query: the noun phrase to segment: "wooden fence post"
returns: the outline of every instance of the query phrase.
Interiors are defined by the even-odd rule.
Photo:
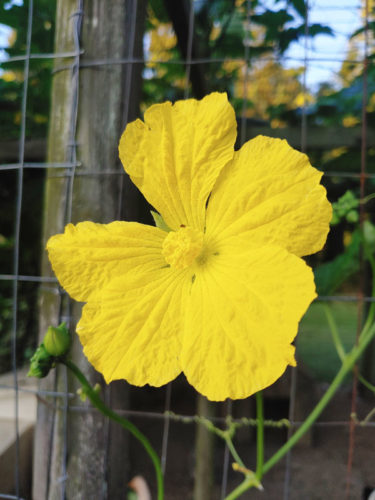
[[[70,168],[50,168],[47,173],[45,199],[43,243],[53,234],[62,231],[66,222],[66,208],[72,201],[71,222],[86,220],[107,223],[125,213],[138,214],[141,201],[133,192],[129,196],[132,206],[124,199],[125,209],[121,210],[121,198],[128,193],[129,181],[124,177],[124,189],[120,188],[122,171],[117,152],[117,145],[126,120],[133,120],[137,116],[142,82],[142,64],[121,63],[113,64],[113,60],[132,56],[143,59],[143,35],[147,0],[83,0],[83,13],[77,0],[57,0],[55,53],[70,52],[76,49],[72,31],[78,17],[82,16],[80,47],[82,51],[80,58],[76,139],[77,159],[80,163],[75,172],[71,199],[69,199]],[[128,475],[127,434],[107,422],[97,412],[65,410],[63,398],[46,396],[39,402],[35,439],[33,489],[33,499],[39,500],[64,498],[78,500],[116,498],[125,498]],[[47,162],[66,162],[69,158],[69,142],[71,133],[72,115],[75,111],[74,100],[78,98],[74,88],[71,67],[73,58],[59,59],[55,62]],[[40,295],[40,332],[41,338],[49,324],[57,324],[62,310],[58,287],[53,284],[42,284]],[[41,389],[65,392],[67,385],[72,393],[77,387],[73,380],[68,380],[62,368],[41,382]],[[105,390],[104,397],[118,408],[127,406],[127,392],[125,384],[116,384]],[[102,382],[102,378],[87,364],[76,336],[72,350],[74,359],[92,382]],[[66,296],[62,301],[64,313],[70,312],[72,333],[80,316],[81,307],[77,304],[69,305]],[[44,276],[54,276],[44,252],[42,267]],[[78,399],[70,400],[68,406],[82,404]],[[118,174],[104,173],[117,170]]]

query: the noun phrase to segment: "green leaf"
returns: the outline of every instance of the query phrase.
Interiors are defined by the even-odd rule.
[[[374,256],[375,252],[375,226],[369,221],[364,221],[363,226],[363,235],[360,229],[355,230],[352,234],[352,240],[346,248],[344,252],[331,261],[316,267],[314,271],[316,287],[318,295],[331,295],[349,278],[359,271],[360,267],[360,248],[364,238],[368,249]]]
[[[355,230],[352,235],[352,241],[346,248],[344,252],[331,261],[320,265],[314,270],[315,280],[318,295],[326,296],[331,295],[338,289],[340,285],[357,272],[359,271],[359,256],[361,240],[361,235],[359,230]]]
[[[301,17],[305,18],[306,14],[306,4],[305,0],[290,0],[290,3],[298,13]]]

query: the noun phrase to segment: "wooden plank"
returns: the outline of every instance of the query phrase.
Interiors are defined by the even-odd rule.
[[[341,147],[360,149],[362,131],[360,127],[353,127],[349,128],[341,127],[323,127],[309,126],[307,132],[307,150],[329,150]],[[246,127],[246,137],[251,138],[260,135],[279,138],[287,140],[290,145],[298,149],[300,148],[301,140],[301,129],[299,126],[282,128],[272,128],[267,125],[253,125],[250,120]],[[375,147],[375,129],[369,129],[367,136],[367,144],[369,148]]]
[[[307,140],[307,150],[330,150],[335,148],[344,147],[351,149],[360,149],[361,139],[361,127],[355,127],[349,128],[341,127],[308,127]],[[249,119],[246,129],[246,137],[250,138],[261,135],[286,139],[290,145],[298,149],[301,141],[301,131],[299,126],[280,128],[272,128],[268,125],[255,124]],[[25,161],[29,162],[36,161],[44,161],[45,157],[47,144],[45,139],[31,139],[26,141],[25,148]],[[0,141],[0,163],[9,163],[18,161],[18,141]],[[367,136],[367,143],[369,148],[375,148],[375,129],[369,128]]]

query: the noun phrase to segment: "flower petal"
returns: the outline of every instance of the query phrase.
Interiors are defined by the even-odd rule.
[[[310,165],[307,156],[293,149],[283,140],[260,136],[246,143],[222,172],[213,190],[207,209],[207,234],[215,234],[222,239],[243,234],[256,245],[278,245],[299,256],[311,254],[321,249],[325,242],[331,217],[331,207],[327,199],[324,187],[319,184],[322,174]]]
[[[83,222],[76,225],[68,224],[64,233],[53,236],[47,241],[47,248],[52,267],[61,285],[76,301],[88,301],[91,294],[98,290],[115,277],[126,272],[130,269],[141,265],[147,268],[157,268],[166,264],[161,252],[162,243],[166,235],[164,231],[154,227],[132,222],[117,221],[106,225],[89,222]]]
[[[226,94],[212,93],[200,101],[192,99],[177,102],[173,105],[169,102],[152,106],[145,112],[145,124],[140,120],[130,123],[121,137],[119,148],[120,157],[125,169],[150,203],[159,211],[170,228],[176,230],[182,223],[203,231],[205,220],[205,207],[208,196],[222,168],[233,156],[233,148],[236,136],[236,123],[234,111],[228,102]]]
[[[181,347],[181,320],[184,302],[183,298],[186,288],[186,273],[172,271],[169,267],[148,272],[139,267],[136,271],[131,271],[123,277],[114,279],[101,293],[96,294],[93,298],[83,309],[83,315],[76,329],[84,348],[84,352],[90,362],[104,377],[107,383],[116,379],[126,379],[129,383],[139,386],[147,384],[161,386],[174,379],[181,372],[179,358]]]
[[[294,348],[291,344],[297,332],[299,321],[316,295],[312,271],[301,259],[279,247],[268,246],[244,252],[235,246],[222,245],[219,255],[213,256],[196,276],[187,305],[181,357],[181,366],[189,382],[210,400],[221,401],[227,398],[244,398],[270,385],[282,375],[288,364],[295,365]]]

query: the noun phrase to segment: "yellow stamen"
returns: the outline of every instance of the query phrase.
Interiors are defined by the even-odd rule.
[[[203,233],[200,232],[190,227],[181,226],[179,230],[175,232],[173,231],[169,232],[163,243],[163,248],[162,253],[165,258],[166,262],[176,269],[183,269],[192,264],[195,259],[199,256],[202,250],[203,242]]]

